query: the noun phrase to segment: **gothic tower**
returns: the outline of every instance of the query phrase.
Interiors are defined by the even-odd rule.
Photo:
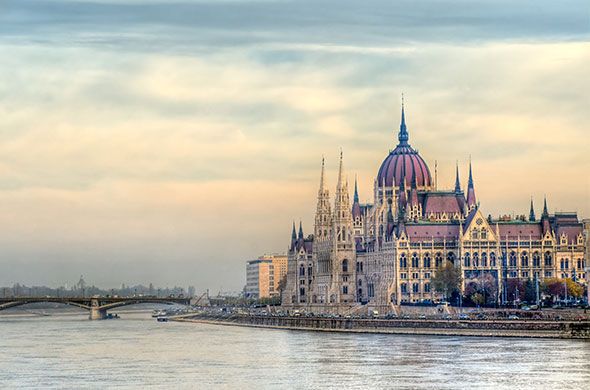
[[[330,293],[330,303],[350,303],[355,301],[355,276],[356,254],[354,240],[353,222],[348,189],[348,183],[344,177],[342,156],[341,152],[338,180],[336,191],[333,218],[333,238],[332,245],[333,249],[332,260],[332,269]]]

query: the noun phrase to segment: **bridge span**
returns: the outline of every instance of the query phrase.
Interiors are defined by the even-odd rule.
[[[35,303],[60,303],[85,309],[90,311],[89,320],[103,319],[107,317],[107,310],[123,306],[146,303],[177,304],[187,306],[191,303],[191,298],[161,297],[140,297],[136,296],[128,297],[99,297],[95,296],[91,297],[63,297],[41,296],[16,296],[14,297],[0,297],[0,311],[10,308]]]

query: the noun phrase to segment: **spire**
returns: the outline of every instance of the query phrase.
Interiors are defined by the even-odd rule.
[[[547,208],[546,195],[544,198],[544,206],[543,210],[542,217],[548,217],[548,212]]]
[[[344,182],[343,163],[343,154],[341,149],[340,154],[339,173],[338,178],[338,182],[337,184],[338,188],[341,188]]]
[[[456,163],[456,176],[455,191],[456,193],[460,193],[461,191],[460,181],[459,178],[458,161]]]
[[[297,238],[296,230],[295,226],[295,222],[293,220],[292,233],[292,240],[296,240]]]
[[[357,179],[355,174],[355,186],[353,202],[358,203],[359,201],[358,191],[357,186]]]
[[[300,239],[303,239],[304,237],[302,226],[302,223],[300,219],[299,234],[298,238]]]
[[[469,175],[468,188],[473,188],[472,168],[471,165],[471,157],[470,155],[469,166]]]
[[[469,168],[469,178],[467,194],[467,205],[470,210],[476,208],[477,206],[472,175],[471,159],[470,157]]]
[[[530,209],[529,220],[529,221],[534,222],[536,220],[534,211],[533,202],[533,198],[531,197]]]
[[[398,206],[399,216],[399,220],[403,220],[407,203],[407,196],[405,188],[405,169],[402,169],[402,176],[399,188]]]
[[[549,214],[547,208],[546,195],[544,198],[544,205],[543,212],[541,218],[542,227],[543,231],[543,235],[547,234],[548,231],[551,231],[551,228],[549,218]]]
[[[408,143],[409,136],[407,130],[405,120],[404,104],[403,93],[402,95],[402,107],[401,120],[400,131],[398,137],[401,146],[402,145],[407,145]]]
[[[320,188],[319,190],[321,195],[325,189],[325,165],[324,158],[322,155],[322,162],[321,173],[320,184]]]

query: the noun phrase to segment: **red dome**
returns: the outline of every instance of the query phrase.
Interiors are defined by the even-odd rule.
[[[413,176],[415,173],[416,183],[417,187],[432,186],[432,180],[430,172],[427,165],[420,155],[408,143],[409,135],[406,128],[404,108],[402,100],[402,112],[400,130],[398,137],[399,143],[395,149],[390,153],[381,165],[377,178],[378,186],[382,186],[385,180],[385,187],[399,186],[405,172],[405,180],[406,188],[411,186]]]
[[[412,148],[408,144],[402,145],[400,144],[389,154],[380,167],[377,179],[378,186],[382,186],[385,180],[385,187],[399,186],[402,179],[404,170],[405,170],[405,180],[406,188],[410,188],[413,175],[415,173],[417,187],[432,186],[432,180],[431,175],[427,165],[420,155]]]

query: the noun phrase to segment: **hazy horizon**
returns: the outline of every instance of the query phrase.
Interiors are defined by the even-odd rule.
[[[471,154],[476,194],[485,215],[527,214],[532,195],[538,217],[546,194],[549,211],[577,211],[580,218],[590,218],[590,139],[589,19],[587,2],[429,1],[370,2],[364,5],[354,1],[311,1],[101,0],[5,0],[0,6],[0,178],[0,286],[22,283],[53,286],[75,283],[82,273],[87,283],[108,288],[124,284],[194,285],[198,291],[239,291],[245,283],[245,262],[267,253],[286,252],[293,222],[302,220],[305,234],[312,233],[321,158],[325,156],[329,189],[334,192],[339,153],[342,147],[351,196],[356,175],[361,202],[372,202],[373,181],[389,150],[396,146],[403,91],[410,144],[418,149],[433,173],[438,160],[438,189],[454,187],[455,163],[458,159],[462,186],[467,184],[468,162]]]

